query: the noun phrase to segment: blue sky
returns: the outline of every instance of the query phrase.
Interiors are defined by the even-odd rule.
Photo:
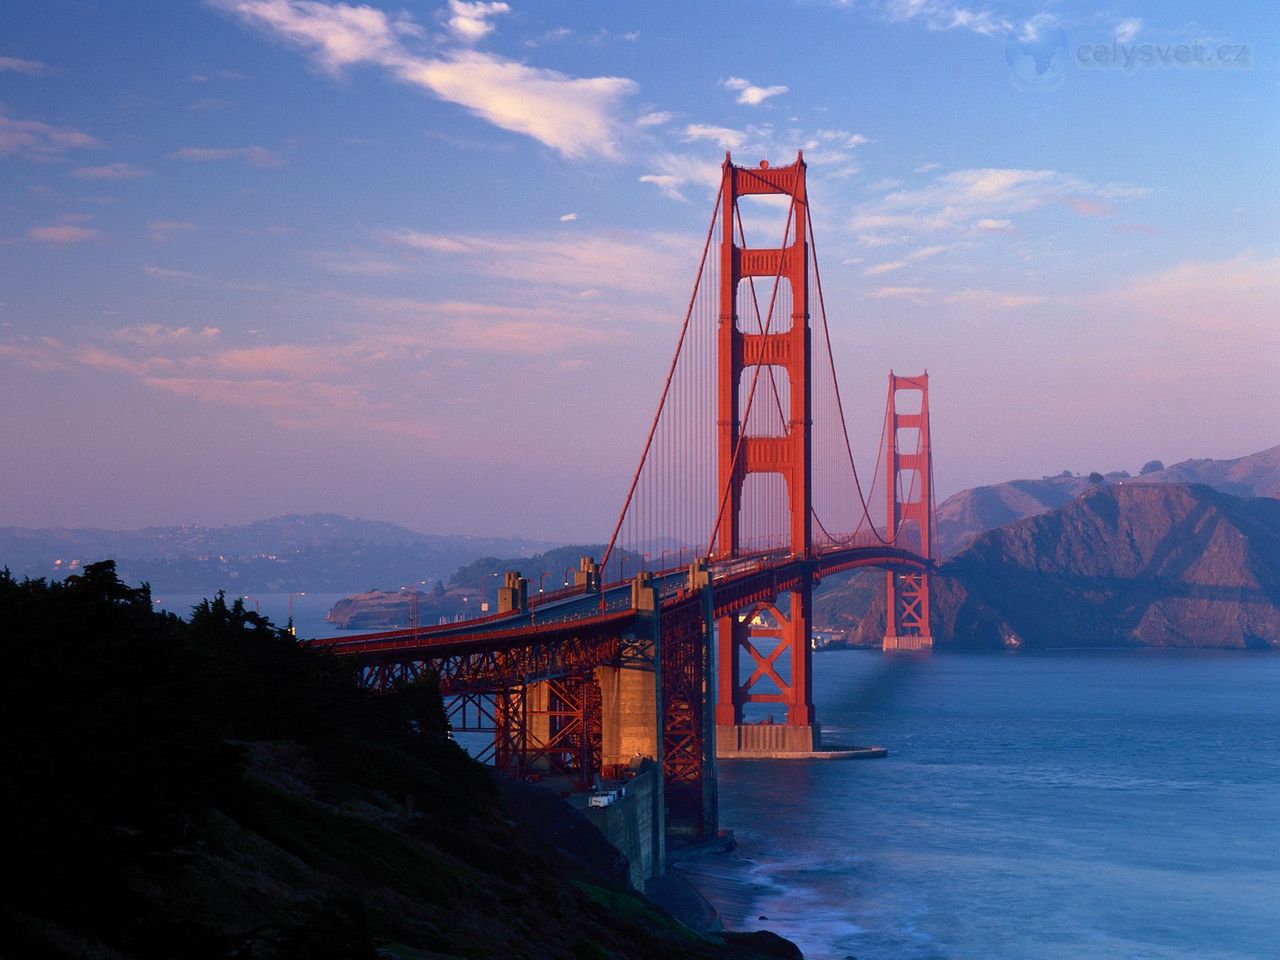
[[[295,0],[9,2],[0,11],[0,376],[6,468],[0,475],[0,524],[129,526],[177,522],[228,523],[286,511],[328,510],[398,521],[423,530],[595,540],[608,532],[639,450],[689,291],[725,148],[741,163],[786,162],[803,147],[836,350],[860,458],[873,462],[887,370],[931,372],[938,492],[1025,475],[1136,467],[1151,457],[1238,456],[1276,443],[1280,248],[1277,20],[1265,5],[876,2],[344,4]]]

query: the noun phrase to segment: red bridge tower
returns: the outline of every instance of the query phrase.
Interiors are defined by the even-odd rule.
[[[780,474],[788,502],[790,553],[799,559],[811,556],[812,484],[808,214],[805,165],[802,155],[789,167],[736,167],[727,156],[723,168],[719,278],[717,399],[718,489],[725,493],[718,526],[717,559],[737,557],[742,544],[743,487],[749,474]],[[723,752],[767,750],[802,751],[815,749],[819,742],[811,689],[812,657],[810,638],[812,587],[809,577],[785,593],[783,604],[764,602],[747,612],[721,617],[717,625],[717,685],[716,718],[718,749]],[[735,242],[739,197],[776,194],[790,199],[786,234],[781,248],[744,248]],[[787,379],[786,421],[779,436],[746,434],[742,397],[763,394],[762,369],[772,384],[775,371]],[[770,311],[757,328],[742,330],[737,307],[741,281],[761,277],[769,294]],[[743,706],[748,703],[778,704],[786,718],[778,724],[743,724]],[[751,658],[752,673],[744,682],[740,678],[743,651]]]
[[[918,376],[899,376],[890,372],[887,407],[886,451],[887,539],[893,546],[914,551],[924,558],[933,558],[932,458],[931,451],[927,372]],[[887,651],[931,650],[929,573],[891,569],[886,572],[887,588],[886,629],[882,650]],[[918,394],[918,401],[905,404],[915,412],[899,410],[899,393]]]

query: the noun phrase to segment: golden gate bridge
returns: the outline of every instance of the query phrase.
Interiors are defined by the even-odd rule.
[[[530,598],[527,579],[509,571],[494,614],[469,621],[310,641],[358,665],[364,684],[381,690],[434,673],[455,732],[491,737],[480,756],[510,776],[557,775],[583,788],[641,756],[658,768],[667,828],[696,836],[716,833],[716,757],[807,756],[823,747],[812,695],[812,590],[825,576],[860,568],[884,568],[887,609],[885,651],[931,648],[929,585],[935,528],[927,376],[889,376],[884,426],[869,484],[858,475],[841,397],[809,208],[803,154],[790,166],[741,167],[726,154],[718,193],[678,340],[642,452],[602,558],[585,557],[566,589]],[[786,204],[784,235],[776,247],[748,246],[740,199],[755,196]],[[743,709],[757,703],[782,713],[780,723],[752,723]]]

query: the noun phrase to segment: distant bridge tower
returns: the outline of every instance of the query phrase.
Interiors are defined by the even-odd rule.
[[[805,164],[802,155],[790,166],[735,167],[727,155],[723,166],[717,347],[718,491],[727,492],[718,528],[717,559],[733,558],[742,546],[744,485],[750,474],[779,474],[787,505],[790,553],[802,559],[811,556],[812,481],[808,213]],[[787,590],[784,604],[760,603],[748,613],[720,617],[717,630],[717,740],[721,751],[814,750],[818,744],[811,685],[812,657],[810,638],[812,587],[809,577]],[[746,249],[737,245],[738,198],[753,195],[780,195],[789,199],[787,247]],[[788,380],[777,402],[786,404],[785,422],[779,436],[746,434],[742,405],[754,378],[775,377]],[[752,277],[761,278],[772,307],[776,282],[777,300],[763,331],[752,322],[743,330],[737,308],[741,282]],[[743,705],[754,702],[775,705],[785,711],[785,720],[775,725],[743,725]],[[744,650],[751,659],[751,674],[744,682],[740,676]],[[766,403],[764,384],[759,382],[753,405]],[[762,651],[753,641],[753,624],[756,639],[772,641]],[[748,742],[766,735],[769,742]]]
[[[893,546],[914,551],[924,558],[933,559],[933,516],[932,467],[927,372],[918,376],[899,376],[890,372],[886,440],[887,538]],[[929,573],[891,569],[886,572],[887,588],[886,631],[883,641],[883,651],[931,650]],[[913,412],[903,412],[900,408],[899,394],[918,394],[918,402],[907,401],[901,405]]]

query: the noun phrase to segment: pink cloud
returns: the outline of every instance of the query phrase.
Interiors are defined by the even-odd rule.
[[[216,355],[215,361],[218,366],[230,373],[251,376],[277,375],[307,379],[319,376],[339,374],[350,369],[350,363],[342,363],[333,348],[315,347],[293,344],[276,345],[227,350]]]
[[[93,136],[73,128],[50,125],[38,121],[13,119],[0,110],[0,156],[17,155],[36,160],[56,159],[69,149],[101,149],[105,145]]]
[[[560,233],[512,239],[500,236],[457,234],[434,234],[401,229],[382,235],[391,243],[427,255],[454,256],[462,267],[472,272],[546,288],[609,289],[650,297],[677,298],[681,290],[685,297],[692,280],[699,243],[696,237],[669,233],[643,233],[631,231],[600,231],[566,236]]]
[[[32,227],[27,234],[30,239],[44,243],[64,246],[89,241],[98,236],[98,231],[91,228],[82,227],[69,224]]]
[[[1117,223],[1112,226],[1113,230],[1118,233],[1143,235],[1152,236],[1160,234],[1160,229],[1152,225],[1141,223]]]
[[[76,352],[75,357],[76,361],[84,366],[94,370],[125,374],[136,377],[144,377],[153,373],[156,367],[173,366],[173,361],[160,357],[139,359],[134,359],[96,347],[88,347]]]
[[[1162,272],[1138,278],[1128,286],[1110,295],[1147,320],[1166,330],[1175,327],[1187,330],[1210,332],[1213,338],[1226,334],[1252,344],[1255,353],[1266,354],[1269,347],[1272,357],[1280,347],[1275,317],[1280,313],[1280,256],[1266,257],[1247,251],[1225,261],[1188,261]],[[1211,353],[1218,348],[1215,339],[1205,341],[1205,350]]]
[[[49,64],[43,62],[11,57],[0,56],[0,71],[14,72],[34,76],[42,76],[55,72]]]
[[[1082,216],[1096,217],[1109,216],[1114,213],[1113,206],[1083,197],[1068,197],[1063,200],[1073,211]]]
[[[98,181],[122,181],[150,176],[152,171],[125,162],[116,162],[107,165],[90,167],[80,167],[72,170],[72,175],[80,179]]]
[[[287,162],[279,154],[260,146],[252,146],[225,148],[212,148],[190,147],[180,149],[170,154],[170,158],[196,162],[236,160],[241,160],[250,166],[261,168],[274,168],[282,166]]]
[[[219,405],[266,410],[275,413],[301,414],[317,408],[354,412],[365,406],[359,394],[352,386],[297,380],[256,379],[252,380],[211,377],[146,377],[141,381],[146,385],[172,394]]]
[[[441,344],[455,349],[540,354],[559,352],[569,347],[610,342],[619,339],[618,334],[586,328],[573,324],[550,321],[513,320],[484,323],[469,321],[448,323],[441,331]]]

